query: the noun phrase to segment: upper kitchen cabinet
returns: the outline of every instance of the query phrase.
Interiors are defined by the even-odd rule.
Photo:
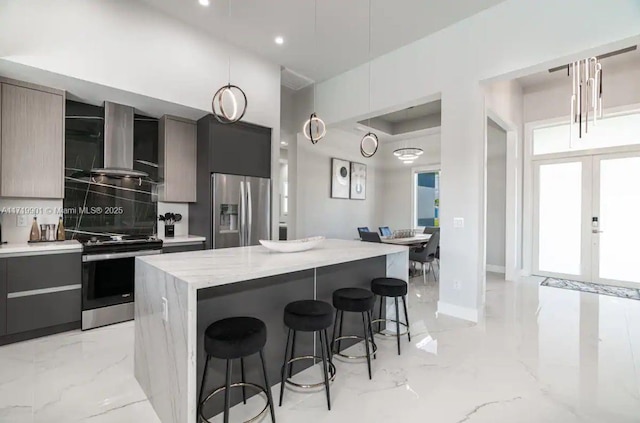
[[[160,184],[159,193],[159,200],[166,202],[196,202],[196,170],[197,148],[197,127],[195,122],[172,116],[165,116],[160,120],[159,129],[159,144],[158,148]]]
[[[199,150],[201,155],[207,150],[209,173],[220,173],[267,178],[271,178],[271,129],[264,127],[244,122],[240,122],[233,124],[221,124],[212,115],[208,115],[198,121],[198,134]]]
[[[0,196],[7,197],[52,198],[64,198],[64,139],[65,93],[61,91],[26,83],[0,78]]]

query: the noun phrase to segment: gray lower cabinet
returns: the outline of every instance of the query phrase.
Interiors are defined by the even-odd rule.
[[[72,253],[54,254],[8,258],[0,260],[0,274],[5,274],[5,321],[6,335],[14,335],[73,323],[81,321],[82,291],[82,268],[81,253]],[[2,285],[0,281],[0,292]]]
[[[4,197],[64,198],[64,145],[65,97],[64,92],[44,87],[12,80],[0,79],[0,142],[1,146],[0,169],[0,195]]]
[[[6,335],[7,302],[7,292],[6,269],[6,259],[0,259],[0,336]]]
[[[196,202],[196,185],[197,127],[195,122],[171,116],[163,116],[159,124],[159,143],[158,147],[160,183],[159,195],[161,201],[170,202]]]
[[[52,293],[35,295],[7,299],[7,335],[15,334],[80,321],[81,319],[81,308],[82,298],[80,289],[75,290],[61,291]]]
[[[196,244],[181,245],[171,246],[165,246],[161,249],[163,253],[172,253],[185,252],[203,250],[204,248],[204,242]]]

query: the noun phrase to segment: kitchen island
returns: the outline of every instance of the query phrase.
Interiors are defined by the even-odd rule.
[[[222,318],[246,315],[262,319],[267,325],[268,337],[264,353],[271,385],[278,384],[287,332],[283,323],[283,309],[289,302],[304,299],[317,299],[331,302],[333,290],[345,287],[369,288],[371,279],[386,276],[408,280],[408,248],[400,246],[330,239],[311,251],[288,254],[271,252],[260,246],[198,251],[136,258],[135,303],[135,375],[162,423],[195,423],[199,388],[205,360],[203,333],[208,325]],[[301,333],[297,338],[296,355],[319,355],[312,334]],[[224,383],[224,362],[212,359],[206,392]],[[263,384],[258,356],[246,359],[247,381]],[[361,320],[345,318],[344,333],[361,333]],[[207,414],[221,410],[221,398],[212,402],[212,410],[205,410]],[[303,364],[294,367],[294,374],[304,370]],[[233,392],[233,404],[242,400]],[[236,379],[240,373],[234,366],[233,373]]]

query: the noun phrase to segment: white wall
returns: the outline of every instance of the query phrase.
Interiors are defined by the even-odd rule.
[[[202,116],[210,111],[212,94],[229,80],[229,62],[231,67],[231,81],[244,89],[249,100],[249,107],[243,120],[272,128],[272,174],[274,199],[279,197],[280,97],[280,67],[213,38],[207,34],[134,0],[99,1],[63,0],[53,2],[45,0],[7,0],[0,2],[0,60],[66,76],[137,94],[203,111]],[[279,202],[273,202],[273,235],[278,235]],[[38,82],[39,74],[29,72],[31,82]]]
[[[505,265],[506,214],[506,168],[507,136],[506,132],[494,124],[490,122],[487,129],[487,210],[486,263],[490,270],[504,269]]]
[[[380,173],[374,161],[369,161],[361,156],[359,150],[359,137],[338,129],[330,129],[325,137],[314,146],[299,133],[295,159],[290,157],[290,174],[293,179],[295,169],[296,192],[295,199],[296,206],[295,229],[295,238],[321,235],[332,238],[347,239],[357,239],[357,227],[366,226],[375,231],[381,225],[380,212]],[[331,161],[332,157],[367,164],[366,200],[337,199],[330,198],[331,188]],[[292,161],[297,162],[293,166]]]
[[[495,78],[507,79],[567,62],[571,59],[627,46],[629,38],[640,36],[640,11],[635,0],[606,1],[598,0],[508,0],[494,7],[372,61],[322,83],[318,88],[318,111],[330,123],[347,121],[424,102],[425,98],[440,96],[442,100],[441,256],[442,260],[439,312],[477,321],[483,312],[485,284],[485,168],[486,111],[485,94],[479,82]],[[464,228],[453,228],[453,218],[464,218]],[[371,111],[367,101],[371,95]],[[371,81],[367,75],[371,68]]]

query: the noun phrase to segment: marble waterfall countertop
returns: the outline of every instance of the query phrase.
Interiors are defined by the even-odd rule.
[[[137,257],[136,259],[144,262],[186,283],[193,288],[200,289],[265,277],[381,256],[408,251],[407,247],[357,241],[327,239],[316,248],[304,252],[290,253],[273,252],[261,246],[231,248]]]
[[[82,244],[75,240],[65,240],[67,241],[52,242],[26,243],[9,243],[0,245],[0,258],[54,254],[69,253],[78,252],[82,252],[83,248]]]

